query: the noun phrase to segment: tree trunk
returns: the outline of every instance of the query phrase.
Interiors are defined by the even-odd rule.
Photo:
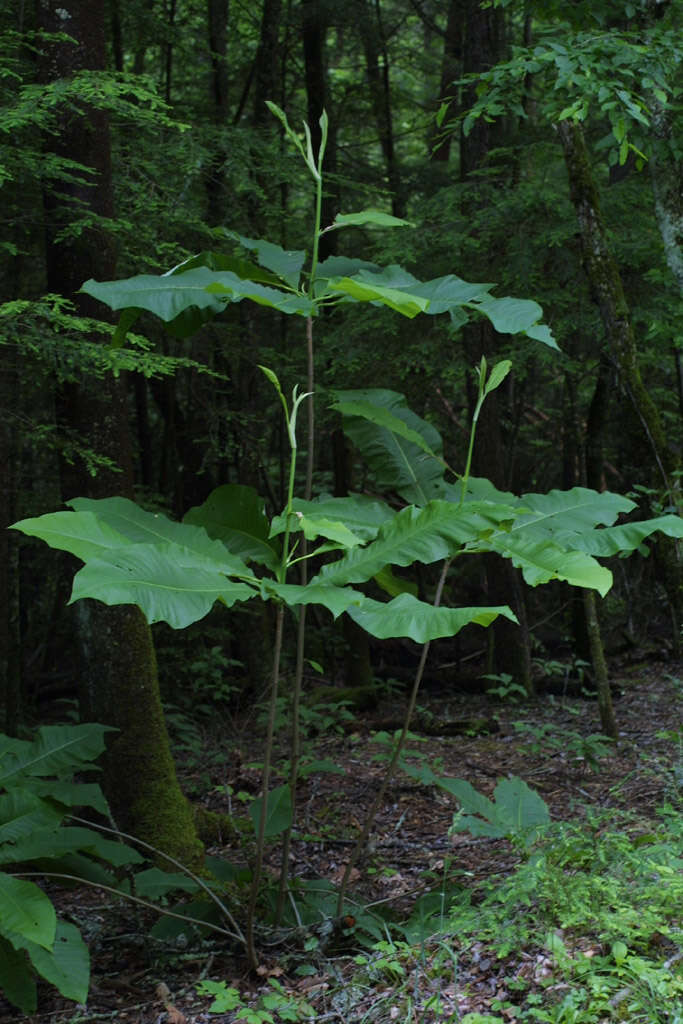
[[[618,266],[609,245],[583,132],[579,125],[566,120],[557,125],[569,178],[570,196],[576,210],[580,232],[584,266],[593,297],[599,308],[609,350],[619,370],[622,385],[634,408],[634,450],[642,465],[647,465],[650,457],[654,457],[660,480],[669,499],[675,504],[677,495],[676,477],[678,462],[667,443],[665,432],[658,409],[644,385],[639,368],[637,347]],[[675,657],[680,649],[680,628],[683,621],[683,576],[676,544],[667,537],[656,542],[655,550],[660,578],[668,597],[673,620],[672,646]]]
[[[509,604],[519,620],[519,626],[500,616],[491,627],[493,663],[496,672],[508,674],[528,692],[533,693],[530,641],[523,590],[520,574],[508,559],[502,560],[493,554],[484,557],[487,580],[487,601],[493,605]],[[465,73],[475,73],[491,66],[501,57],[502,39],[502,11],[492,9],[483,9],[477,0],[466,0],[463,48]],[[473,468],[476,475],[487,476],[499,489],[507,486],[501,424],[500,392],[489,395],[480,415],[475,447]],[[460,141],[461,177],[464,181],[469,174],[481,169],[485,165],[496,128],[480,118]],[[493,363],[498,339],[490,322],[482,320],[466,324],[463,330],[463,345],[470,366],[477,364],[483,355]],[[464,103],[472,102],[475,97],[471,93]],[[474,397],[472,393],[469,403],[473,409]],[[486,274],[486,269],[482,268],[478,272]]]
[[[78,606],[77,622],[84,663],[82,694],[82,714],[120,730],[108,747],[102,784],[119,826],[190,865],[197,865],[202,853],[188,805],[178,786],[162,710],[151,631],[138,608],[131,606],[111,608],[93,600]],[[101,227],[85,227],[59,238],[65,224],[76,225],[83,209],[97,218],[113,216],[108,120],[103,112],[83,105],[79,112],[63,110],[56,148],[59,154],[82,163],[88,169],[81,183],[59,182],[58,195],[46,193],[48,289],[72,300],[81,315],[98,316],[101,311],[91,299],[77,294],[82,281],[89,276],[106,279],[115,276],[115,250],[112,238]],[[91,448],[111,459],[111,469],[102,471],[94,478],[74,468],[65,473],[69,498],[78,493],[97,498],[118,494],[132,498],[132,456],[124,381],[107,378],[83,380],[62,395],[63,413],[70,428],[87,437]],[[72,0],[65,9],[62,0],[39,0],[41,26],[48,31],[67,31],[78,43],[57,43],[47,54],[43,71],[49,79],[70,77],[81,69],[99,69],[105,66],[106,3],[89,0]]]
[[[395,154],[390,82],[389,60],[381,13],[380,0],[362,0],[361,13],[362,11],[361,30],[371,102],[375,118],[378,136],[384,159],[388,186],[391,193],[392,211],[393,216],[401,217],[405,216],[405,202],[400,173]]]

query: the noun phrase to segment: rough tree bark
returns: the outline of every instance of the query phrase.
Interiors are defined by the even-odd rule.
[[[119,826],[188,864],[197,866],[202,856],[190,809],[177,783],[160,699],[155,657],[150,630],[137,606],[109,607],[93,600],[76,605],[80,644],[84,661],[81,698],[82,717],[116,727],[104,761],[103,788]],[[72,300],[81,314],[99,316],[102,309],[77,291],[86,277],[111,278],[115,273],[115,245],[105,221],[113,216],[109,132],[106,114],[83,104],[80,110],[65,109],[60,112],[60,133],[54,144],[61,155],[77,161],[87,168],[80,183],[59,182],[58,192],[45,193],[47,288]],[[132,497],[132,458],[124,381],[111,379],[84,379],[62,395],[62,409],[68,426],[87,438],[90,446],[111,460],[112,470],[101,471],[95,478],[75,469],[65,472],[65,498],[78,494],[99,498],[116,494]],[[76,43],[60,42],[49,49],[40,70],[44,80],[68,79],[81,70],[104,69],[107,4],[102,0],[38,0],[40,27],[50,32],[67,32]],[[82,210],[93,220],[77,228]],[[67,225],[73,230],[65,235],[61,233]]]

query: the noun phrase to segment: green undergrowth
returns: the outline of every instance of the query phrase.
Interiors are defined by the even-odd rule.
[[[574,1024],[600,1024],[615,1021],[679,1024],[683,1021],[683,821],[677,810],[669,804],[660,810],[658,820],[645,826],[630,816],[588,810],[583,822],[552,824],[529,854],[507,878],[493,877],[473,884],[467,872],[450,869],[442,886],[420,898],[398,941],[376,943],[370,951],[356,958],[355,981],[359,987],[392,980],[391,1013],[366,1016],[366,1020],[454,1021],[463,1024],[503,1024],[510,1021],[538,1021]],[[499,978],[494,997],[485,1000],[486,1013],[459,1013],[452,1000],[454,987],[463,1005],[475,1003],[482,972]],[[476,966],[486,962],[486,973]]]

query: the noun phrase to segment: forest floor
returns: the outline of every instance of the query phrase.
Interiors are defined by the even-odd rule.
[[[324,918],[334,918],[332,889],[340,880],[360,824],[380,784],[388,748],[382,725],[399,711],[403,696],[389,695],[383,706],[334,732],[335,715],[310,723],[324,728],[309,744],[315,760],[333,762],[338,771],[310,774],[299,792],[300,837],[292,843],[289,866],[301,885],[289,904],[285,927],[260,930],[261,974],[250,978],[243,961],[215,935],[196,940],[149,937],[150,915],[92,889],[50,890],[60,913],[79,925],[91,948],[92,984],[87,1007],[75,1007],[41,982],[39,1013],[24,1019],[0,1000],[0,1023],[25,1019],[42,1024],[111,1021],[121,1024],[227,1024],[237,1019],[254,1024],[312,1019],[336,1024],[451,1021],[472,1024],[539,1020],[585,1024],[613,1020],[683,1022],[682,906],[683,828],[680,815],[683,762],[680,665],[648,662],[615,668],[612,677],[623,693],[615,703],[621,738],[616,749],[590,738],[600,731],[595,702],[558,696],[518,702],[462,695],[424,697],[422,719],[436,722],[481,716],[494,720],[496,731],[477,736],[416,736],[409,743],[409,763],[427,765],[440,776],[462,778],[492,799],[497,780],[518,775],[543,797],[554,823],[548,837],[533,846],[452,829],[457,802],[450,793],[400,772],[390,784],[364,856],[351,874],[351,898],[343,919],[326,929]],[[212,809],[245,815],[241,801],[257,791],[259,751],[253,722],[233,722],[223,748],[204,731],[201,750],[191,742],[180,759],[186,789]],[[245,865],[249,844],[211,847],[210,854]],[[272,848],[267,870],[275,880],[281,851]]]

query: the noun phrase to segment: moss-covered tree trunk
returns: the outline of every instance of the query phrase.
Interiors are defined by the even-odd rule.
[[[81,676],[82,716],[119,729],[109,743],[102,785],[118,825],[186,863],[197,865],[202,854],[189,807],[178,785],[160,701],[155,657],[150,630],[138,608],[131,606],[112,608],[91,600],[77,607],[79,645],[84,658]],[[80,110],[62,110],[59,138],[51,143],[60,155],[83,165],[79,182],[63,181],[45,194],[47,288],[72,300],[81,314],[99,315],[100,311],[77,291],[85,278],[109,279],[115,275],[115,246],[101,219],[113,216],[108,120],[103,112],[83,105]],[[62,395],[61,410],[66,426],[84,438],[90,447],[111,460],[111,469],[101,471],[94,478],[74,467],[64,472],[65,498],[81,494],[97,498],[118,494],[131,497],[133,481],[127,399],[123,380],[83,378]],[[67,79],[80,71],[105,68],[105,42],[103,30],[109,16],[105,0],[39,0],[39,27],[51,32],[67,32],[75,42],[61,42],[46,50],[40,69],[44,81]]]
[[[659,411],[644,383],[640,372],[637,346],[619,269],[609,244],[582,127],[567,120],[559,123],[558,132],[562,143],[569,180],[570,196],[578,217],[584,266],[592,294],[600,312],[608,348],[619,370],[622,387],[633,407],[634,449],[643,466],[654,460],[659,481],[671,501],[676,501],[678,460],[669,446]],[[680,643],[680,627],[683,620],[683,573],[675,542],[665,538],[657,542],[658,573],[670,603],[673,622],[672,640],[674,653],[678,654]]]

